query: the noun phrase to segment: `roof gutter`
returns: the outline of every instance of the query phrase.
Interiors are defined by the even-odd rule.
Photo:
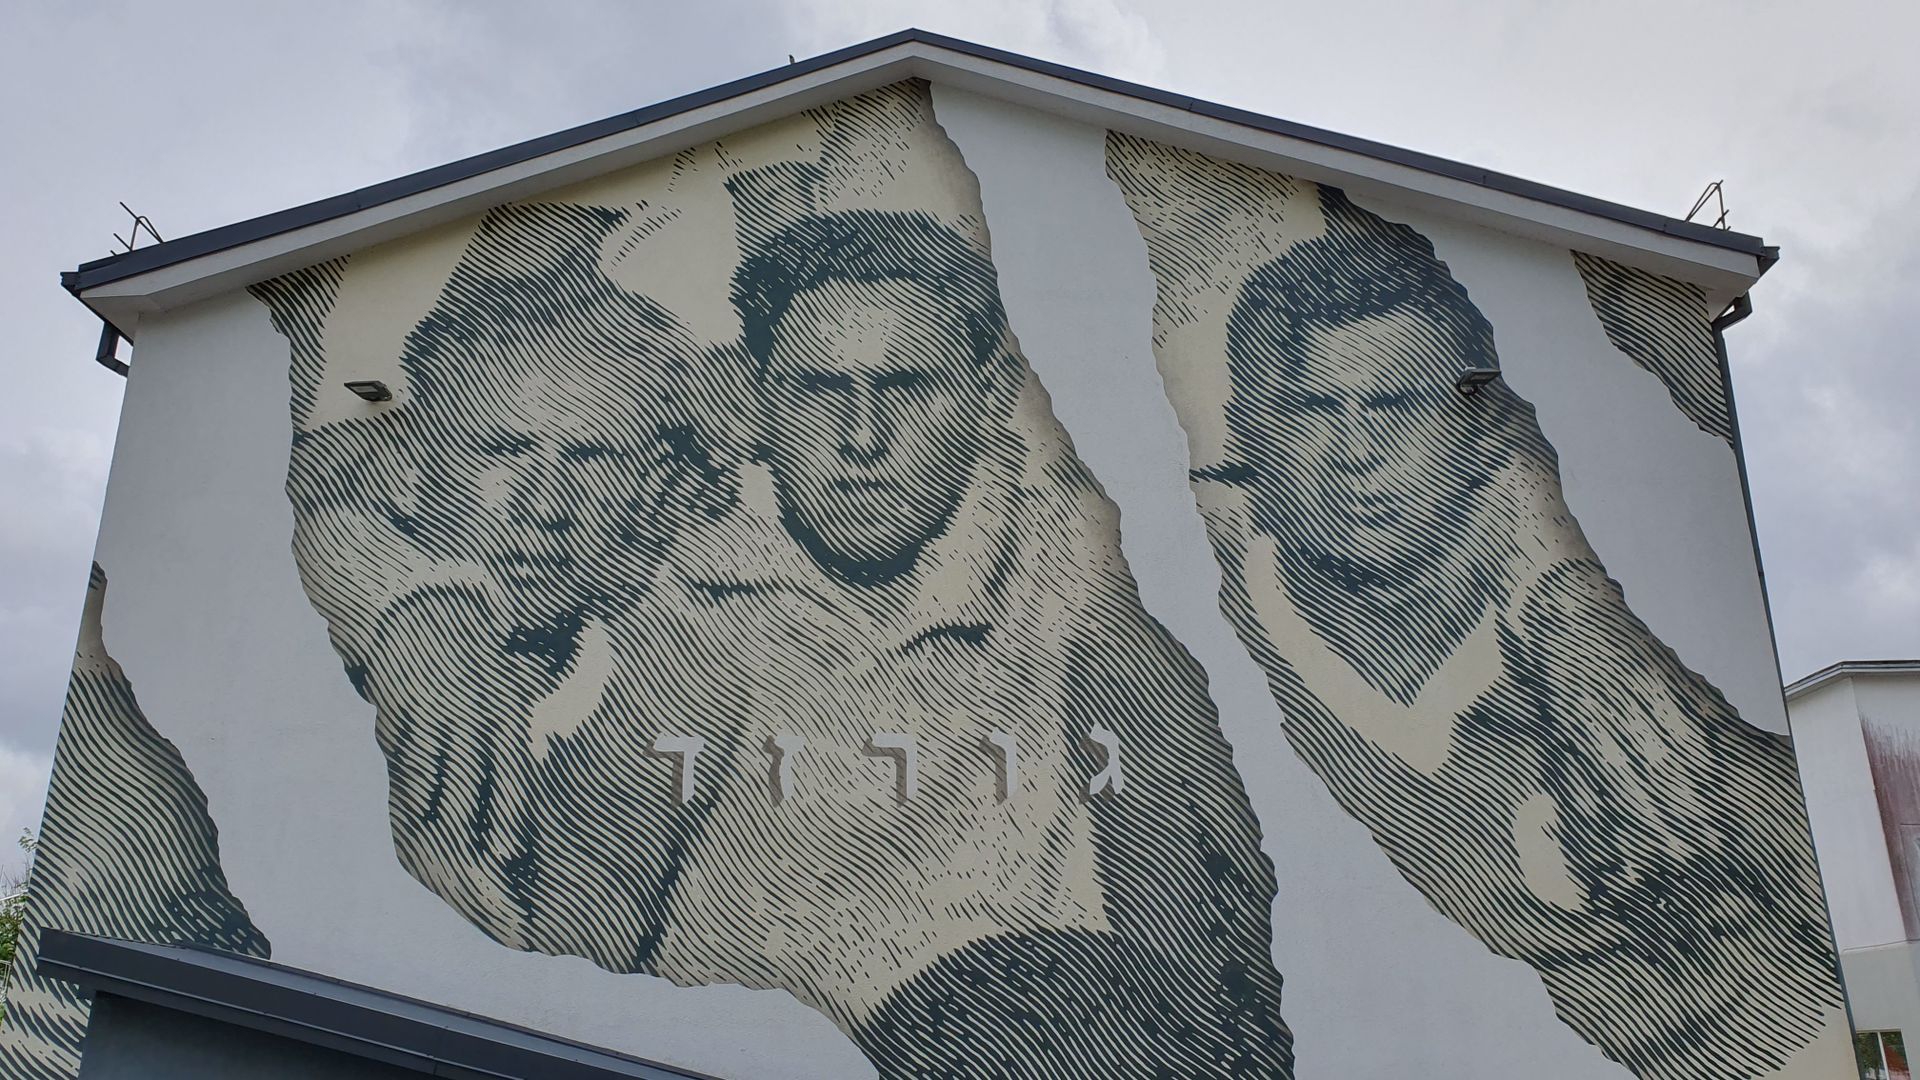
[[[41,938],[37,965],[41,974],[73,984],[89,993],[104,993],[435,1076],[514,1078],[538,1076],[546,1080],[716,1080],[710,1076],[587,1045],[470,1013],[267,962],[211,950],[108,939],[47,928]]]
[[[1749,293],[1741,293],[1733,302],[1726,311],[1712,321],[1711,328],[1717,340],[1724,364],[1725,354],[1724,341],[1719,340],[1725,330],[1743,321],[1754,312]],[[1778,247],[1769,247],[1767,256],[1762,259],[1761,266],[1762,272],[1778,261]]]
[[[1752,257],[1763,274],[1778,253],[1757,237],[1651,213],[1431,155],[1237,109],[917,29],[909,29],[650,106],[404,176],[341,195],[90,262],[60,275],[63,288],[83,300],[89,290],[309,226],[385,205],[488,173],[649,125],[687,112],[774,87],[900,46],[919,45],[1207,119],[1403,167],[1422,173]]]
[[[1854,660],[1837,662],[1804,677],[1786,686],[1785,693],[1789,702],[1811,691],[1841,678],[1904,675],[1920,675],[1920,659],[1890,659],[1886,660]]]

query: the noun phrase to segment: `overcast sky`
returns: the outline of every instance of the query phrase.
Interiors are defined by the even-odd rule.
[[[1754,291],[1756,315],[1729,334],[1740,415],[1783,666],[1791,679],[1838,659],[1920,655],[1920,359],[1907,330],[1920,288],[1920,64],[1920,4],[1887,2],[1354,2],[1142,0],[802,0],[723,3],[94,3],[3,5],[0,18],[0,393],[9,406],[0,427],[0,836],[10,837],[39,816],[124,382],[91,363],[98,322],[56,287],[57,272],[109,252],[125,200],[174,237],[308,201],[700,88],[913,25],[1298,121],[1454,158],[1659,212],[1682,215],[1707,181],[1725,178],[1733,226],[1782,246],[1783,260]]]

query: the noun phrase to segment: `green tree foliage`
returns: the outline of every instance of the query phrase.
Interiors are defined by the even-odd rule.
[[[18,839],[18,844],[27,857],[27,868],[0,881],[0,1022],[5,1019],[5,990],[10,981],[16,955],[17,944],[29,899],[27,882],[36,841],[31,832],[24,831]]]

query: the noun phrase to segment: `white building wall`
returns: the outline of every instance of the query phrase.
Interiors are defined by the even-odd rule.
[[[1862,674],[1851,679],[1860,716],[1865,725],[1882,733],[1908,738],[1920,737],[1920,674]]]
[[[1557,452],[1562,494],[1610,576],[1619,582],[1634,613],[1691,668],[1717,688],[1751,725],[1786,732],[1787,718],[1737,461],[1728,442],[1702,430],[1674,404],[1661,380],[1614,348],[1590,306],[1579,273],[1563,248],[1378,204],[1376,213],[1413,226],[1427,237],[1494,326],[1504,380],[1536,409],[1542,432]]]
[[[1274,908],[1277,967],[1289,978],[1283,1011],[1295,1030],[1299,1075],[1389,1076],[1400,1069],[1480,1076],[1618,1077],[1624,1073],[1554,1018],[1539,980],[1522,964],[1497,957],[1413,892],[1286,744],[1281,717],[1261,673],[1219,610],[1219,574],[1188,481],[1188,438],[1168,401],[1151,349],[1154,287],[1138,225],[1107,174],[1105,131],[935,85],[937,115],[979,179],[1010,321],[1080,455],[1121,510],[1124,549],[1149,610],[1182,640],[1208,670],[1210,689],[1255,807],[1280,884]],[[1365,1041],[1318,1037],[1349,1022],[1354,1002],[1364,1000],[1394,1020],[1390,1030]],[[1446,971],[1447,979],[1408,975]]]
[[[258,302],[239,292],[143,321],[96,556],[113,581],[104,634],[156,728],[177,745],[208,798],[229,883],[273,945],[273,960],[727,1077],[872,1076],[872,1068],[826,1019],[783,994],[721,986],[694,988],[494,946],[396,863],[386,810],[387,768],[373,739],[374,709],[354,693],[302,587],[290,547],[287,346]],[[1126,553],[1147,605],[1203,662],[1280,878],[1274,935],[1303,1075],[1624,1076],[1560,1021],[1531,969],[1495,956],[1413,891],[1288,747],[1262,677],[1218,613],[1217,572],[1186,482],[1185,435],[1165,401],[1149,343],[1152,286],[1138,229],[1105,172],[1104,132],[938,88],[939,117],[979,179],[1010,319],[1076,448],[1121,510]],[[1776,681],[1731,453],[1693,428],[1652,378],[1608,346],[1564,249],[1380,207],[1428,234],[1492,321],[1515,388],[1536,404],[1546,436],[1558,447],[1570,502],[1639,615],[1761,727],[1778,728]],[[1794,723],[1835,737],[1801,740],[1807,786],[1824,859],[1834,859],[1822,830],[1879,838],[1872,791],[1846,779],[1866,764],[1850,692],[1822,691]],[[1834,896],[1843,948],[1904,940],[1883,847],[1837,840],[1847,879],[1875,883]]]
[[[1892,862],[1888,844],[1902,842],[1901,822],[1887,820],[1881,805],[1913,800],[1883,799],[1879,784],[1902,782],[1884,770],[1878,781],[1869,760],[1868,739],[1876,734],[1902,741],[1920,741],[1920,676],[1865,674],[1835,678],[1791,698],[1789,708],[1808,809],[1837,940],[1853,1023],[1857,1030],[1898,1030],[1910,1040],[1920,1035],[1920,946],[1911,940],[1901,912],[1899,870]]]
[[[1840,679],[1806,693],[1791,702],[1791,720],[1804,791],[1837,942],[1842,951],[1894,944],[1906,939],[1864,741],[1854,681]]]

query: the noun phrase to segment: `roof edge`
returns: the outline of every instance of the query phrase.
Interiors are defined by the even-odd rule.
[[[1883,659],[1879,660],[1846,660],[1829,665],[1787,685],[1784,691],[1786,697],[1790,700],[1839,679],[1857,676],[1910,674],[1920,675],[1920,659]]]
[[[382,204],[631,129],[699,107],[763,89],[868,54],[922,39],[920,31],[909,29],[609,117],[453,161],[356,190],[181,237],[151,246],[92,260],[61,274],[61,286],[78,298],[86,290]]]
[[[97,991],[436,1075],[536,1076],[567,1080],[715,1080],[708,1076],[544,1033],[536,1030],[267,961],[193,946],[167,946],[45,929],[37,961],[42,974]]]
[[[1752,257],[1762,275],[1778,259],[1778,250],[1758,237],[1674,218],[1425,153],[1292,122],[914,28],[910,28],[647,106],[440,165],[353,191],[84,263],[60,276],[62,287],[79,298],[90,290],[406,198],[758,91],[902,45],[920,44],[1230,124],[1399,165],[1436,176]]]
[[[1767,245],[1761,237],[1667,216],[1434,155],[1245,110],[929,32],[908,29],[909,39],[983,59],[1013,66],[1246,127],[1412,167],[1419,170],[1538,201],[1593,214],[1674,236],[1750,255],[1768,264],[1778,258],[1778,248]]]

